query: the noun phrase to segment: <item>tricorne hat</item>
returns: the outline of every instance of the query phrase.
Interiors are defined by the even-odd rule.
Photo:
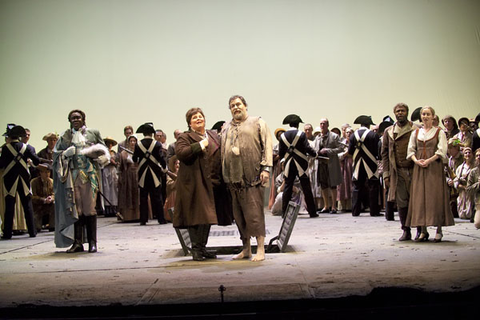
[[[385,122],[390,122],[392,125],[394,122],[394,120],[388,115],[384,117],[382,121]]]
[[[211,130],[213,130],[220,131],[222,127],[225,122],[226,121],[220,120],[222,121],[218,121],[212,126]]]
[[[17,125],[10,129],[7,134],[10,137],[22,137],[26,136],[26,131],[23,126]]]
[[[58,139],[58,134],[55,132],[51,132],[47,134],[42,138],[42,140],[47,141],[48,139],[53,138]]]
[[[8,134],[11,129],[16,126],[15,124],[11,123],[9,124],[7,124],[6,131],[3,135],[3,136],[7,136],[8,138]]]
[[[155,133],[155,131],[154,126],[152,122],[148,122],[143,124],[137,129],[136,133],[141,133],[144,135],[156,134]]]
[[[384,132],[386,128],[387,128],[393,125],[393,123],[388,121],[384,121],[379,124],[378,133],[380,134]]]
[[[290,114],[285,117],[282,124],[292,124],[292,123],[296,124],[303,123],[303,122],[299,116],[295,114]]]
[[[374,124],[372,119],[371,116],[364,115],[360,115],[355,119],[354,124],[369,125],[376,125]]]
[[[412,112],[411,117],[411,121],[415,121],[420,120],[418,121],[422,122],[420,115],[420,112],[422,108],[421,106],[419,107],[418,107]]]

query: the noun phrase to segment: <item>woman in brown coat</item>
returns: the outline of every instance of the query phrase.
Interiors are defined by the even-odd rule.
[[[212,171],[213,155],[220,145],[218,136],[215,131],[205,130],[205,120],[203,112],[200,108],[191,108],[186,114],[186,120],[190,130],[183,133],[177,138],[175,153],[180,161],[176,185],[177,189],[173,222],[174,228],[187,228],[191,239],[193,260],[200,261],[210,258],[216,258],[215,254],[206,251],[206,247],[211,224],[217,224],[213,187],[211,177]]]

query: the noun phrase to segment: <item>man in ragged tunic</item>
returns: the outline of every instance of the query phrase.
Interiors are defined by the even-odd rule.
[[[234,95],[229,100],[229,107],[233,119],[224,125],[222,132],[222,162],[223,176],[232,196],[233,215],[241,236],[243,247],[242,252],[234,257],[234,259],[251,258],[251,252],[250,237],[257,237],[257,254],[251,261],[261,261],[265,259],[264,241],[265,237],[264,194],[265,188],[268,184],[273,160],[273,151],[271,134],[264,120],[259,117],[249,116],[247,112],[247,103],[242,96]]]
[[[57,247],[65,247],[72,245],[66,253],[80,252],[84,251],[83,244],[83,230],[86,225],[89,252],[97,252],[97,219],[95,207],[98,188],[101,182],[100,175],[100,166],[109,162],[110,155],[98,130],[86,128],[86,117],[84,112],[80,110],[72,110],[68,116],[70,127],[60,137],[54,149],[54,161],[53,165],[54,171],[55,211],[55,243]]]

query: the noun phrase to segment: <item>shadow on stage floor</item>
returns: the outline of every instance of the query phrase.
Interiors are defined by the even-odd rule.
[[[0,319],[172,319],[190,319],[194,318],[213,319],[348,319],[416,319],[420,317],[427,317],[431,319],[478,319],[480,295],[480,286],[470,290],[453,293],[434,293],[408,288],[376,288],[367,296],[354,296],[341,298],[310,300],[263,301],[228,303],[191,304],[126,306],[115,304],[107,306],[83,307],[56,307],[32,305],[21,305],[16,308],[6,308],[0,310]]]

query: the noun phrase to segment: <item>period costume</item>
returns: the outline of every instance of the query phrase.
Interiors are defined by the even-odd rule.
[[[338,154],[339,159],[342,178],[342,183],[338,186],[337,191],[337,197],[338,201],[346,201],[351,200],[352,193],[353,187],[352,177],[353,171],[353,160],[352,156],[348,152],[348,147],[344,147],[344,151]],[[345,139],[341,142],[348,146],[348,141]],[[348,204],[346,204],[347,208],[341,208],[344,210],[348,209]]]
[[[0,168],[4,168],[3,175],[3,191],[5,199],[5,206],[3,239],[10,239],[12,236],[13,222],[15,211],[16,196],[18,195],[25,213],[27,227],[30,237],[36,237],[36,232],[31,198],[30,181],[30,174],[27,163],[27,159],[31,159],[34,165],[38,165],[40,161],[33,148],[29,145],[22,143],[16,138],[2,147],[2,152],[0,158]],[[20,126],[14,126],[9,133],[13,138],[16,133],[20,135],[26,131]]]
[[[379,175],[377,170],[378,166],[377,162],[378,158],[379,141],[379,137],[375,132],[371,131],[366,127],[361,127],[351,135],[349,143],[348,153],[353,156],[353,181],[354,187],[352,195],[352,216],[358,216],[361,212],[361,200],[364,193],[368,192],[370,212],[371,216],[379,216],[380,207],[378,202],[379,186]],[[369,125],[374,123],[366,123]],[[362,122],[361,124],[366,124]]]
[[[467,184],[467,192],[473,193],[474,201],[474,205],[473,209],[475,213],[474,214],[474,223],[476,228],[480,230],[480,167],[476,165],[471,171],[468,177]]]
[[[162,224],[166,224],[163,213],[162,182],[162,178],[163,172],[166,168],[166,164],[162,149],[162,145],[150,136],[147,136],[136,144],[132,160],[139,163],[138,172],[138,184],[140,188],[140,224],[144,225],[148,220],[148,200],[149,196],[152,209],[157,219],[158,223]],[[137,133],[152,134],[151,130],[155,131],[153,127],[149,128],[144,126],[150,126],[150,124],[143,124],[137,131]]]
[[[118,179],[117,168],[118,164],[116,162],[117,158],[117,154],[112,147],[109,151],[111,161],[105,165],[102,169],[102,191],[101,189],[103,195],[102,199],[105,207],[105,211],[104,213],[106,217],[111,216],[115,216],[117,212],[118,202]],[[117,143],[114,139],[110,137],[106,137],[103,141],[108,145],[110,142],[114,147]]]
[[[121,220],[125,222],[132,221],[136,221],[140,220],[140,203],[138,181],[138,163],[134,162],[131,154],[124,150],[120,152],[119,162],[119,175],[118,186],[119,184],[118,193],[119,197],[118,206],[118,213],[120,214]],[[148,218],[152,218],[150,214]]]
[[[407,121],[405,125],[399,127],[398,122],[391,126],[385,129],[383,136],[381,155],[383,166],[383,178],[390,181],[388,190],[387,199],[388,202],[396,202],[402,229],[405,233],[405,241],[409,236],[411,239],[410,228],[405,225],[408,212],[408,208],[410,195],[410,187],[414,164],[412,160],[407,158],[407,153],[408,145],[412,131],[419,127],[412,122]]]
[[[260,174],[264,169],[269,171],[273,164],[272,141],[270,131],[264,120],[259,117],[247,116],[246,120],[239,122],[231,121],[225,124],[222,130],[222,136],[221,145],[223,178],[229,188],[232,198],[233,214],[243,242],[250,239],[250,237],[265,237],[265,222],[263,200],[264,202],[264,186],[261,185]]]
[[[275,201],[271,209],[272,215],[277,216],[283,216],[283,208],[282,210],[283,202],[282,200],[283,196],[283,192],[285,184],[284,182],[285,180],[283,173],[275,177],[275,186],[277,194]],[[300,206],[299,212],[308,212],[306,206],[299,178],[296,175],[293,190],[290,202],[291,201],[295,203]]]
[[[47,163],[52,164],[53,162],[53,149],[49,149],[48,146],[43,149],[39,151],[37,155],[38,155],[41,160],[41,163]]]
[[[324,148],[328,149],[328,160],[318,160],[318,164],[317,179],[320,184],[321,188],[329,188],[337,186],[341,184],[343,180],[340,167],[340,162],[338,156],[343,150],[343,146],[340,141],[340,137],[335,133],[329,130],[324,136],[321,132],[315,139],[315,148],[314,148],[317,152]]]
[[[204,152],[201,147],[199,142],[205,138],[199,134],[191,130],[180,135],[177,140],[176,149],[175,153],[180,161],[180,167],[177,174],[177,184],[176,182],[177,194],[175,204],[175,213],[172,225],[176,228],[185,228],[198,225],[208,225],[217,224],[217,217],[216,213],[212,182],[210,178],[213,164],[211,156],[219,146],[218,135],[214,132],[210,130],[206,131],[209,143]]]
[[[476,151],[479,147],[480,149],[480,128],[479,128],[475,130],[472,136],[472,152],[474,155]]]
[[[54,173],[55,209],[55,243],[57,247],[65,247],[72,246],[67,253],[83,251],[83,236],[84,226],[86,227],[89,252],[96,252],[97,234],[97,217],[95,208],[97,193],[101,180],[100,167],[110,160],[108,151],[99,131],[82,126],[79,130],[69,129],[62,134],[56,144],[54,151],[54,161],[53,165]]]
[[[445,171],[447,186],[449,190],[449,202],[452,213],[455,219],[459,217],[457,199],[458,201],[458,191],[453,184],[456,176],[457,167],[461,166],[464,161],[463,155],[458,148],[458,152],[454,155],[447,155],[448,159],[445,167]],[[451,139],[449,143],[452,143]]]
[[[35,219],[36,227],[37,232],[41,230],[42,226],[42,221],[44,220],[48,222],[48,227],[49,231],[53,231],[55,227],[55,212],[54,203],[46,203],[45,200],[48,196],[54,198],[53,179],[49,177],[45,180],[40,176],[31,180],[32,194],[32,201]]]
[[[447,145],[445,134],[440,128],[433,127],[427,132],[422,128],[414,130],[411,134],[407,154],[407,160],[415,155],[417,159],[427,159],[436,154],[440,157],[425,168],[415,165],[413,172],[409,206],[406,226],[447,226],[454,225],[453,215],[450,210],[449,203],[449,193],[446,182],[444,177],[443,160],[446,159]]]
[[[456,176],[454,180],[454,186],[458,191],[457,205],[459,218],[464,219],[469,219],[472,217],[472,213],[474,205],[474,194],[466,190],[467,180],[472,168],[465,162],[457,168],[456,172]],[[464,188],[459,188],[460,184]]]
[[[279,155],[281,159],[283,159],[285,167],[284,173],[285,179],[285,185],[282,200],[282,210],[285,214],[289,202],[291,200],[295,179],[298,175],[300,181],[308,211],[310,217],[317,217],[315,201],[313,196],[309,177],[306,172],[308,168],[308,157],[307,155],[315,157],[317,153],[310,145],[304,132],[292,127],[281,135],[279,146]]]

